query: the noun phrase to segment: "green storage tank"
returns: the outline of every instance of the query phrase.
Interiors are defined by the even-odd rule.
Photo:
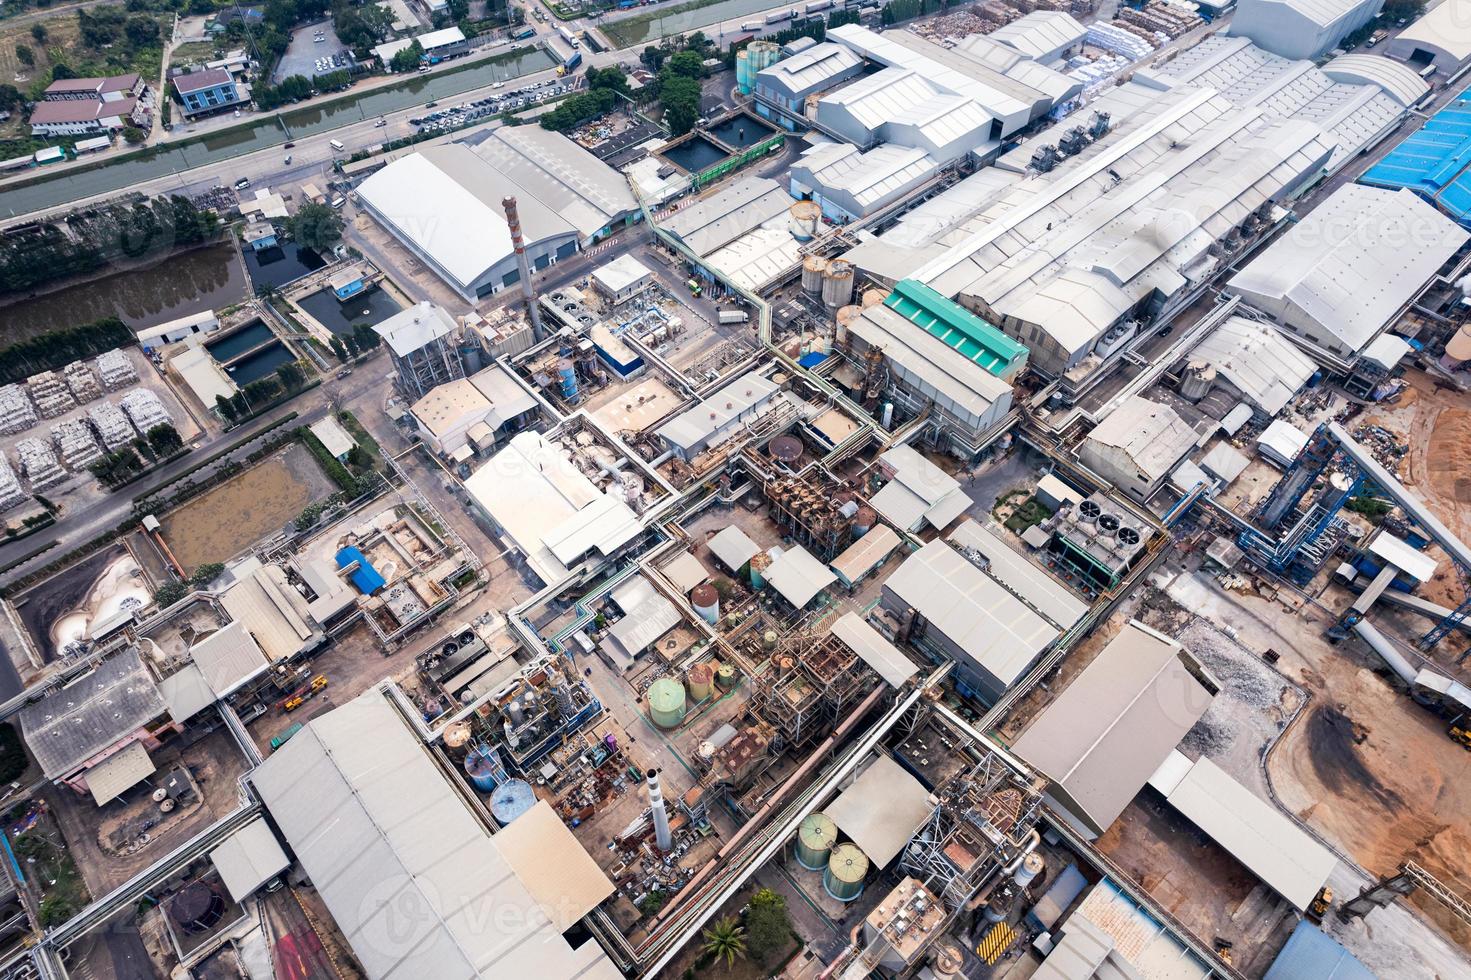
[[[666,677],[654,681],[647,693],[650,718],[656,726],[665,729],[672,729],[678,727],[684,718],[686,709],[686,699],[684,687],[678,680]]]
[[[837,827],[831,818],[822,813],[813,813],[806,817],[799,828],[795,856],[801,866],[812,871],[823,871],[828,865],[831,850],[837,835]]]
[[[856,844],[845,843],[833,848],[823,880],[825,890],[835,899],[846,902],[856,899],[863,891],[865,877],[869,869],[870,861]]]
[[[716,675],[716,682],[722,691],[729,691],[734,689],[737,683],[739,673],[736,667],[729,663],[724,663],[718,669]]]

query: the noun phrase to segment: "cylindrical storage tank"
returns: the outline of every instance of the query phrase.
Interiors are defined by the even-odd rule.
[[[575,367],[570,358],[562,358],[557,365],[557,371],[560,382],[562,397],[569,402],[574,402],[578,400],[578,383],[576,378]]]
[[[1038,852],[1034,851],[1025,856],[1014,874],[1013,881],[1019,888],[1024,890],[1041,872],[1046,864],[1043,858]]]
[[[804,259],[802,264],[801,283],[802,289],[810,294],[817,295],[823,291],[823,279],[828,267],[828,260],[820,256],[810,255]]]
[[[850,262],[842,259],[836,259],[829,263],[824,275],[821,290],[824,306],[835,309],[852,303],[854,290],[854,268]]]
[[[690,698],[696,702],[703,701],[712,694],[714,677],[714,669],[707,663],[697,663],[690,667],[686,676]]]
[[[186,933],[199,933],[210,929],[220,921],[225,911],[224,899],[204,881],[197,881],[184,887],[173,898],[170,904],[170,915],[178,927]]]
[[[751,584],[754,589],[759,590],[765,588],[765,572],[772,563],[771,557],[764,552],[758,552],[749,562]]]
[[[862,314],[863,308],[856,305],[847,305],[838,309],[835,318],[834,344],[839,347],[845,347],[848,342],[849,332],[853,324]]]
[[[450,725],[445,729],[444,742],[447,748],[456,749],[463,747],[469,742],[471,735],[471,729],[468,721],[461,721]]]
[[[882,303],[888,297],[888,291],[884,290],[870,288],[865,290],[862,295],[861,304],[861,308],[865,309]]]
[[[683,720],[686,709],[686,697],[684,688],[677,680],[666,677],[655,680],[648,690],[647,697],[650,719],[656,726],[666,729],[676,728]]]
[[[713,585],[707,582],[694,587],[690,595],[691,604],[695,611],[708,623],[713,625],[719,620],[719,593]]]
[[[814,201],[797,201],[790,208],[789,229],[794,238],[800,241],[808,241],[816,236],[821,213],[820,206]]]
[[[727,663],[719,667],[716,674],[716,681],[721,690],[728,691],[733,690],[738,681],[739,672],[734,665]]]
[[[865,877],[869,869],[869,859],[855,843],[844,843],[833,848],[823,877],[824,888],[830,896],[839,901],[848,902],[857,898],[863,891]]]
[[[828,865],[832,848],[837,836],[837,828],[832,819],[821,812],[808,815],[803,821],[799,829],[795,853],[796,859],[801,866],[811,871],[823,871]]]
[[[496,788],[496,781],[493,774],[496,767],[487,754],[479,748],[474,748],[467,754],[463,764],[465,771],[473,786],[479,791],[485,793],[490,793]]]
[[[1448,339],[1441,362],[1442,366],[1448,369],[1453,370],[1465,362],[1471,360],[1471,323],[1467,323]]]
[[[500,826],[505,826],[534,807],[536,800],[535,792],[531,784],[521,779],[510,779],[496,788],[492,794],[490,804],[491,814]]]
[[[749,95],[752,89],[749,68],[749,56],[747,50],[743,49],[736,54],[736,78],[738,87],[742,94]]]
[[[876,511],[868,505],[862,505],[858,509],[854,517],[852,525],[852,533],[855,538],[861,537],[869,531],[877,521]]]

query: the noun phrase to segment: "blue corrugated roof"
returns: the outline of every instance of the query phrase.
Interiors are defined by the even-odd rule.
[[[1300,921],[1285,946],[1265,974],[1264,980],[1377,980],[1376,976],[1341,945],[1308,921]]]
[[[798,362],[801,367],[810,369],[822,363],[830,355],[825,352],[810,352],[801,356]]]
[[[1462,98],[1453,102],[1426,121],[1421,128],[1398,145],[1360,177],[1359,182],[1367,185],[1392,189],[1408,189],[1438,206],[1448,215],[1463,225],[1471,227],[1471,99]]]
[[[358,562],[358,568],[349,575],[354,585],[363,595],[370,595],[385,585],[385,580],[358,548],[350,546],[340,549],[335,558],[338,568],[346,568],[354,562]]]

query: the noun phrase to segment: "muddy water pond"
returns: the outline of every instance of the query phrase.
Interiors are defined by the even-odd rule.
[[[280,530],[309,504],[327,497],[336,488],[305,447],[294,443],[172,511],[161,520],[163,536],[177,560],[189,571],[209,562],[224,562],[240,554],[256,542]]]

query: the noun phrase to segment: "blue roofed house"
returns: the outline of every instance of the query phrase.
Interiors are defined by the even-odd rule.
[[[242,92],[241,87],[228,70],[217,68],[191,72],[176,76],[172,80],[186,116],[196,116],[235,108],[247,101],[248,91]]]

